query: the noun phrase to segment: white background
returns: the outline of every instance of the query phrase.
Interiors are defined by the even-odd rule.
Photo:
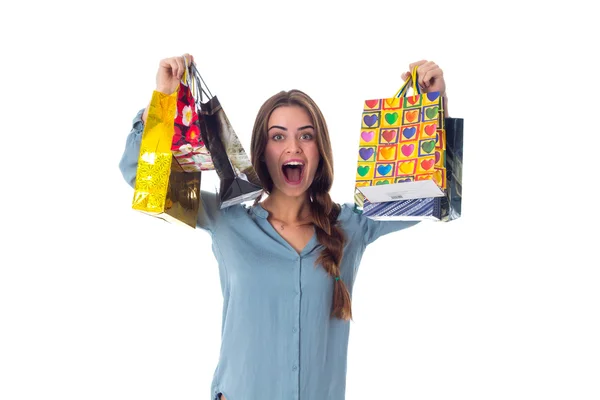
[[[331,194],[338,203],[352,201],[356,146],[363,100],[391,96],[402,83],[400,76],[414,60],[433,60],[445,70],[451,116],[465,118],[463,219],[446,224],[429,222],[379,240],[366,251],[355,286],[346,399],[600,399],[600,310],[598,244],[598,65],[590,58],[597,53],[595,14],[577,1],[480,2],[328,2],[122,1],[25,3],[1,6],[2,107],[0,301],[0,400],[85,399],[209,399],[210,383],[218,358],[222,306],[218,275],[207,234],[174,226],[131,210],[132,190],[123,180],[117,167],[133,117],[150,99],[159,60],[166,57],[192,52],[212,92],[217,95],[247,150],[254,118],[262,102],[279,90],[298,88],[315,98],[327,119],[335,151],[336,180]],[[215,183],[206,173],[205,188]]]

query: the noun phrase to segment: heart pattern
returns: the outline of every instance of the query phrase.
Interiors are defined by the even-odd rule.
[[[375,108],[378,105],[379,101],[380,100],[369,100],[365,101],[366,106],[371,109]]]
[[[440,92],[430,92],[428,93],[427,94],[427,99],[431,102],[432,102],[439,98]]]
[[[386,130],[382,132],[382,137],[389,143],[393,142],[396,136],[396,131],[392,130]]]
[[[374,149],[372,148],[360,148],[359,152],[360,156],[363,160],[367,160],[371,158],[374,154]]]
[[[400,163],[399,170],[404,174],[410,174],[414,173],[414,162],[410,161],[411,162],[406,162]]]
[[[433,177],[435,182],[438,186],[442,186],[443,182],[443,175],[442,171],[438,170],[433,174]]]
[[[419,100],[419,95],[416,95],[412,96],[406,97],[407,102],[412,105],[416,104]]]
[[[436,131],[436,124],[430,124],[425,126],[424,131],[427,135],[432,136]]]
[[[431,140],[429,141],[425,141],[421,143],[421,149],[426,153],[431,153],[435,147],[435,141]]]
[[[410,144],[408,145],[404,145],[401,147],[401,151],[404,156],[409,157],[414,151],[414,144]]]
[[[444,151],[445,131],[438,126],[443,120],[441,95],[438,91],[395,98],[370,99],[364,101],[363,116],[356,179],[357,186],[376,186],[404,182],[413,182],[419,180],[434,180],[441,188],[446,189],[445,149]]]
[[[394,158],[395,156],[395,147],[385,147],[380,149],[380,154],[384,160],[390,160]]]
[[[403,132],[403,136],[407,139],[411,139],[416,133],[416,127],[411,127],[407,128],[404,128]]]
[[[436,107],[432,107],[428,108],[425,110],[425,114],[428,119],[432,119],[437,118],[439,109],[436,105]]]
[[[424,170],[428,170],[432,168],[434,164],[434,159],[425,159],[427,160],[422,160],[420,164],[422,169]]]
[[[379,165],[377,168],[377,172],[382,176],[388,175],[391,171],[392,170],[392,166],[388,164],[386,165]]]
[[[395,124],[398,119],[398,113],[396,112],[392,113],[389,113],[385,115],[385,119],[388,124],[391,125]]]
[[[399,99],[397,98],[387,98],[389,99],[385,99],[385,101],[388,107],[390,108],[394,108],[398,107],[399,103]]]
[[[361,135],[362,139],[366,142],[370,142],[373,140],[374,136],[374,131],[362,131]]]
[[[362,177],[366,176],[369,172],[370,168],[369,166],[359,166],[357,171],[360,176]]]
[[[378,121],[378,115],[376,114],[373,114],[369,115],[365,115],[363,118],[363,120],[366,126],[371,127],[375,125]]]
[[[413,122],[417,120],[419,111],[417,110],[414,110],[406,112],[406,120],[409,122]]]

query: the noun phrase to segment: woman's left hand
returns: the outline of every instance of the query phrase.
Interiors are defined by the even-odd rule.
[[[405,80],[411,75],[411,72],[415,66],[418,66],[417,73],[417,81],[423,93],[434,92],[440,92],[441,96],[446,96],[446,86],[442,69],[432,61],[422,60],[409,64],[409,72],[402,73],[402,79]]]

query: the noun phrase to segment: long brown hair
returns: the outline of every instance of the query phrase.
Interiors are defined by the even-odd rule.
[[[260,109],[255,121],[251,142],[251,157],[253,165],[266,192],[270,193],[273,188],[273,183],[264,160],[264,155],[268,138],[268,120],[275,109],[282,106],[299,106],[306,110],[311,118],[315,129],[317,144],[320,155],[320,161],[312,184],[310,188],[311,208],[318,242],[325,247],[322,251],[317,260],[333,279],[334,289],[331,316],[346,320],[352,319],[351,304],[350,296],[347,288],[340,276],[340,264],[342,259],[345,240],[344,233],[336,221],[341,209],[338,204],[333,203],[329,194],[333,181],[333,155],[326,122],[318,106],[308,95],[298,90],[290,90],[277,93],[266,101]]]

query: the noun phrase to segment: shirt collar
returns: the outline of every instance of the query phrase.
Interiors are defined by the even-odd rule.
[[[342,204],[340,213],[337,220],[342,220],[344,221],[348,219],[352,213],[355,205],[346,204]],[[267,219],[269,215],[268,211],[265,210],[260,203],[252,207],[251,210],[255,215],[264,219]]]
[[[255,215],[264,219],[267,219],[269,215],[268,211],[265,210],[260,203],[250,208]]]

